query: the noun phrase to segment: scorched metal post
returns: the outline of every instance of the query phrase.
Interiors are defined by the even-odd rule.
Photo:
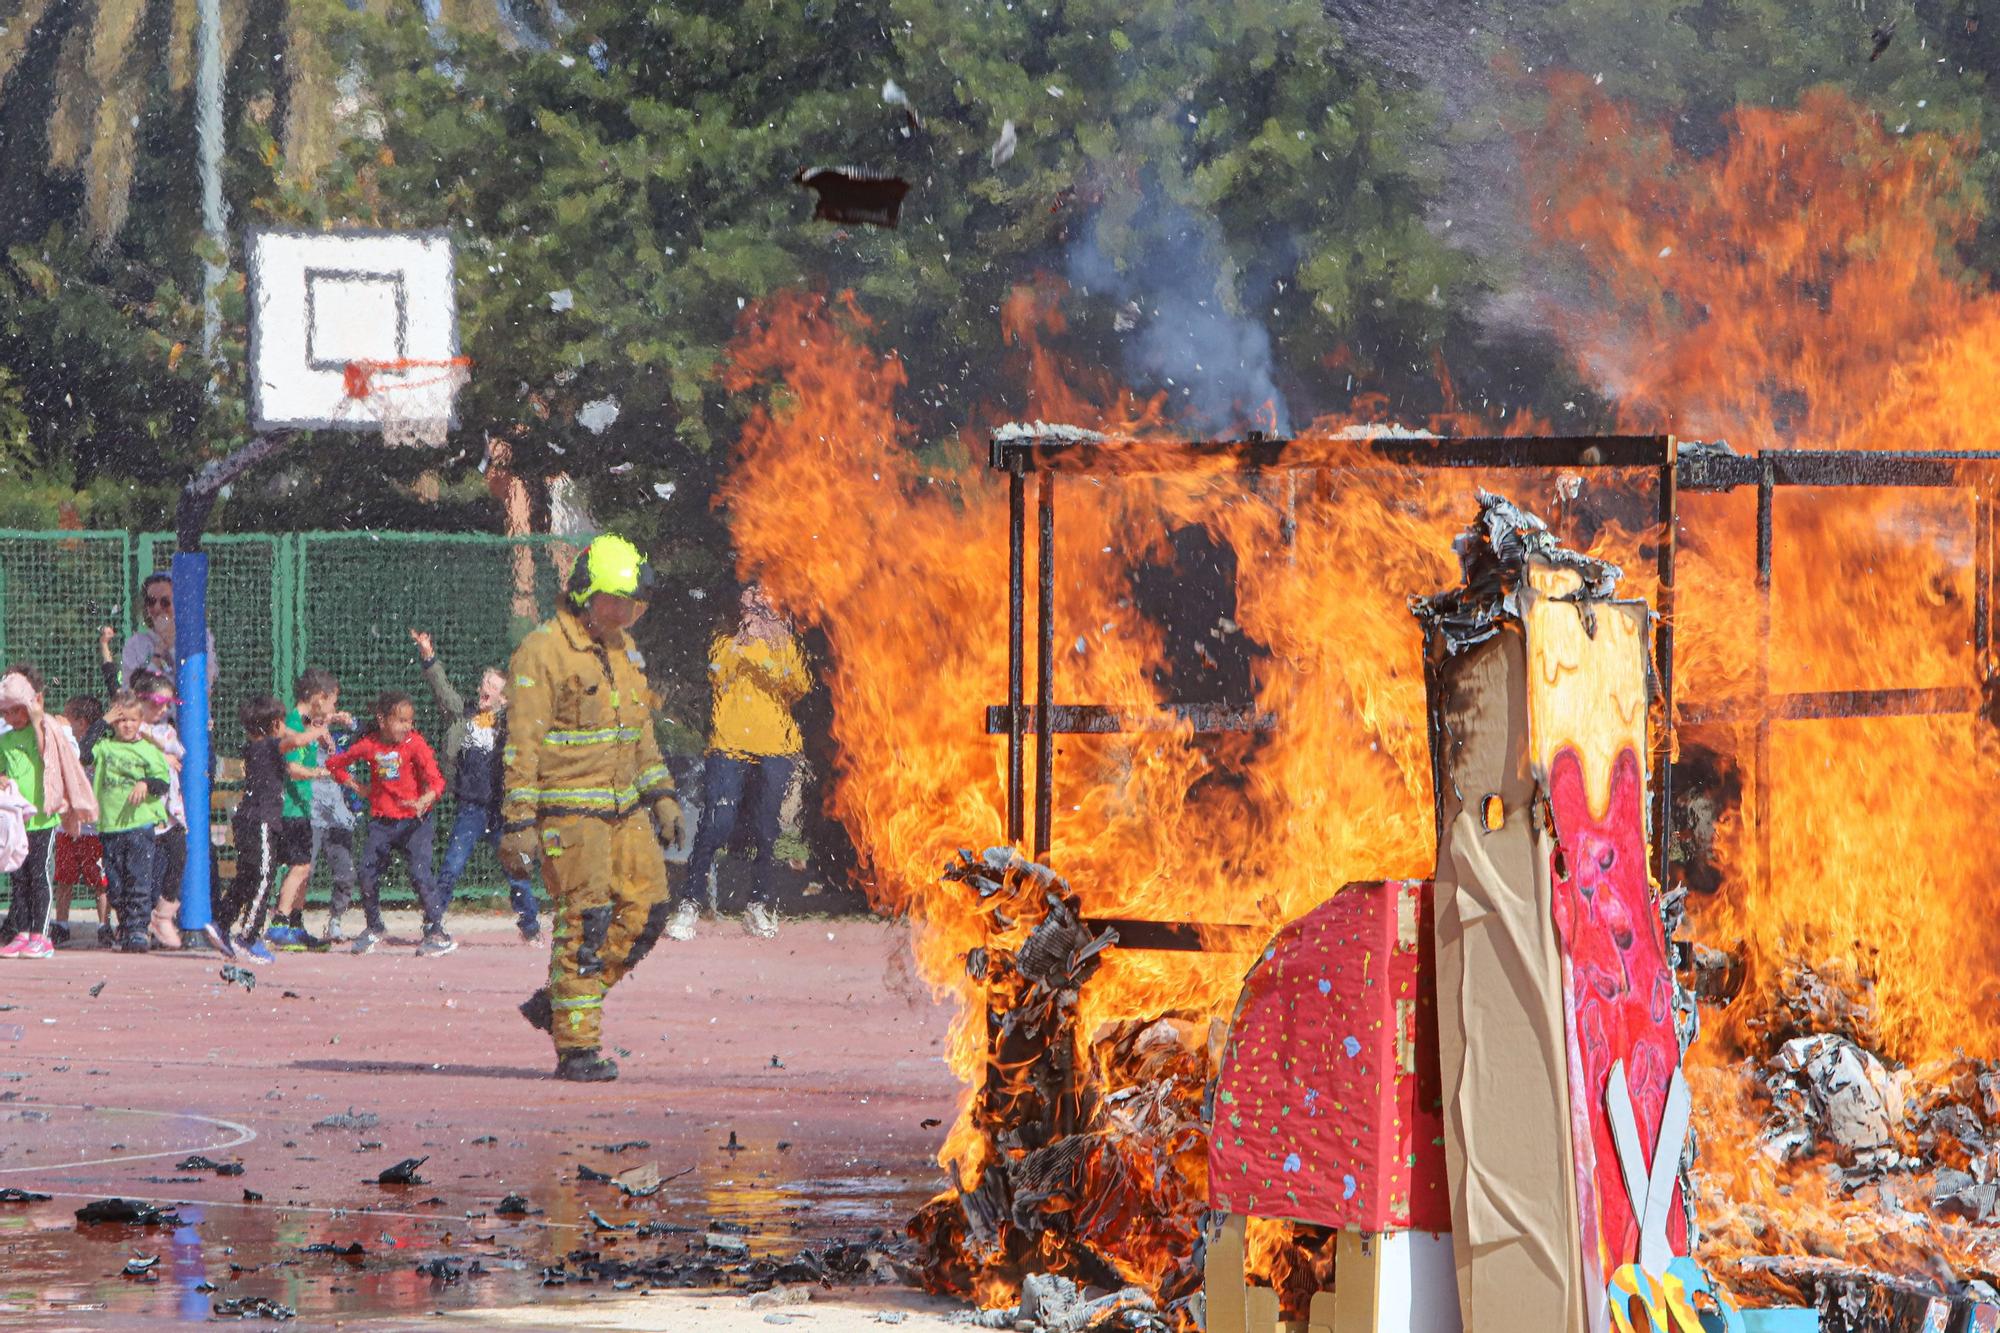
[[[1023,721],[1024,639],[1025,479],[1022,460],[1016,458],[1008,461],[1010,565],[1009,606],[1009,665],[1007,715],[1008,754],[1006,827],[1009,844],[1018,847],[1024,842],[1024,824]]]
[[[1050,850],[1053,797],[1053,751],[1052,700],[1054,649],[1053,599],[1055,590],[1053,471],[1043,470],[1038,477],[1038,576],[1039,580],[1038,615],[1039,642],[1036,723],[1037,753],[1036,788],[1035,860],[1046,864]]]

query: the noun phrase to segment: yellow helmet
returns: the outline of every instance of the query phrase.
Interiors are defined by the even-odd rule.
[[[604,534],[594,539],[574,564],[567,588],[574,603],[581,607],[591,596],[602,593],[648,601],[656,585],[656,579],[648,559],[629,541],[616,535]]]

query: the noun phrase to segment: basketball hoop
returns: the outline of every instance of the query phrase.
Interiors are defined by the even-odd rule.
[[[440,447],[447,441],[455,395],[468,379],[472,359],[458,356],[446,358],[397,358],[389,360],[358,360],[346,362],[342,374],[342,416],[363,421],[372,420],[378,425],[383,443],[395,447]]]

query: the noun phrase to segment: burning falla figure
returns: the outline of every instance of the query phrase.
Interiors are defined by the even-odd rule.
[[[986,991],[990,1062],[953,1170],[956,1184],[913,1223],[934,1286],[1000,1304],[1020,1293],[1019,1318],[1045,1297],[1035,1274],[1062,1273],[1104,1290],[1120,1327],[1192,1327],[1204,1239],[1219,1216],[1236,1210],[1263,1220],[1247,1248],[1258,1275],[1288,1289],[1283,1315],[1293,1319],[1334,1268],[1351,1293],[1379,1285],[1365,1269],[1390,1249],[1332,1250],[1335,1233],[1448,1226],[1404,1270],[1477,1333],[1524,1328],[1601,1333],[1641,1309],[1653,1328],[1740,1327],[1688,1257],[1692,1229],[1681,1188],[1690,1099],[1679,1065],[1690,1007],[1669,970],[1665,926],[1648,877],[1646,810],[1649,609],[1615,596],[1616,568],[1563,549],[1540,521],[1496,496],[1482,495],[1479,517],[1459,542],[1462,585],[1415,604],[1425,629],[1440,849],[1436,884],[1356,884],[1285,928],[1257,960],[1226,1042],[1211,1046],[1204,1015],[1174,1014],[1083,1038],[1075,1017],[1101,952],[1118,939],[1083,922],[1067,883],[1005,849],[961,858],[945,876],[976,894],[988,941],[966,963]],[[1220,1288],[1243,1277],[1244,1231],[1223,1228],[1211,1239],[1206,1315],[1242,1326]]]

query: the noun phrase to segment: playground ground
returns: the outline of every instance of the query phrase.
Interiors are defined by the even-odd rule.
[[[618,1083],[575,1087],[550,1080],[551,1050],[514,1012],[545,969],[545,948],[521,943],[504,916],[459,923],[460,951],[431,961],[400,947],[369,956],[288,954],[259,969],[254,990],[225,982],[213,954],[128,956],[82,949],[0,970],[0,1186],[51,1195],[47,1201],[0,1204],[0,1320],[19,1328],[112,1328],[210,1320],[216,1303],[264,1298],[297,1311],[296,1327],[469,1327],[764,1328],[772,1311],[728,1290],[652,1295],[598,1281],[548,1286],[545,1271],[582,1249],[630,1261],[744,1245],[754,1257],[895,1233],[943,1181],[932,1156],[958,1096],[941,1058],[949,1017],[908,974],[902,927],[863,917],[791,921],[777,942],[751,940],[731,922],[707,922],[693,944],[664,944],[607,1004],[606,1036],[624,1070]],[[942,1305],[892,1285],[817,1291],[787,1318],[815,1329],[942,1326]],[[79,1225],[76,1209],[111,1195],[174,1208],[179,1226]],[[651,1163],[667,1181],[653,1196],[628,1200],[612,1185],[579,1179],[580,1166],[615,1174]],[[417,1185],[380,1185],[383,1168],[423,1156]],[[179,1167],[192,1154],[243,1167],[240,1176]],[[528,1216],[498,1217],[493,1207],[510,1192],[527,1199]],[[447,1282],[418,1266],[441,1258],[465,1274]],[[414,943],[417,923],[391,916],[392,931]],[[127,1262],[151,1258],[148,1276],[126,1276]],[[623,1229],[637,1221],[657,1228],[643,1240]],[[352,1112],[347,1128],[318,1124]]]

